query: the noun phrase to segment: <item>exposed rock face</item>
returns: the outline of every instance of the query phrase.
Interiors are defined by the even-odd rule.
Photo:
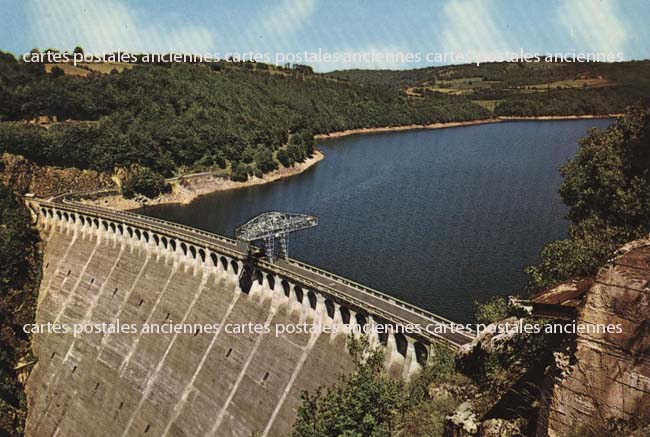
[[[479,437],[510,437],[523,435],[521,429],[523,425],[522,420],[511,421],[500,419],[489,419],[481,423]]]
[[[114,182],[109,175],[91,170],[83,170],[75,168],[62,168],[50,166],[41,166],[22,157],[5,153],[0,160],[0,181],[21,193],[31,192],[43,197],[74,191],[78,192],[96,190],[114,186]]]
[[[479,425],[479,421],[473,410],[471,401],[467,401],[462,403],[447,420],[444,435],[448,437],[463,437],[476,435]]]
[[[650,403],[650,240],[642,240],[630,244],[621,249],[619,256],[599,272],[593,285],[587,294],[585,304],[579,311],[579,322],[595,324],[621,324],[622,333],[578,333],[575,352],[569,368],[564,370],[565,377],[560,376],[543,401],[548,411],[548,424],[540,426],[538,435],[562,436],[574,430],[578,424],[604,424],[611,420],[626,420],[643,418]]]

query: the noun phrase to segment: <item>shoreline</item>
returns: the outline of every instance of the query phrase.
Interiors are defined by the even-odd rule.
[[[83,199],[81,203],[120,210],[131,210],[149,206],[172,204],[179,204],[184,205],[188,204],[200,196],[220,191],[233,190],[270,183],[302,173],[325,158],[324,154],[320,150],[315,150],[313,156],[305,161],[287,169],[283,167],[266,174],[262,178],[252,177],[244,182],[238,182],[219,177],[214,177],[208,174],[199,176],[185,175],[185,185],[181,185],[176,182],[172,182],[172,192],[143,203],[138,202],[132,199],[125,199],[119,193],[103,196],[96,199]]]
[[[453,122],[446,122],[434,123],[426,125],[410,125],[368,128],[360,128],[334,132],[327,134],[318,134],[313,137],[317,140],[323,140],[348,136],[350,135],[365,134],[406,131],[428,129],[439,129],[459,127],[495,123],[503,121],[495,117],[488,119],[483,119]]]
[[[282,167],[265,175],[261,178],[253,177],[244,182],[236,182],[229,179],[207,175],[185,175],[185,185],[180,185],[176,181],[172,182],[172,192],[147,202],[142,203],[131,199],[125,199],[119,194],[114,194],[91,200],[87,199],[81,202],[97,206],[102,206],[120,210],[131,210],[149,206],[172,204],[186,205],[201,196],[215,192],[244,188],[269,183],[299,174],[321,161],[326,156],[319,150],[315,150],[313,157],[290,168]],[[335,132],[328,134],[320,134],[313,136],[317,141],[356,135],[395,132],[429,129],[441,129],[489,124],[513,121],[542,121],[567,120],[617,118],[624,114],[614,114],[580,115],[554,116],[499,116],[494,118],[442,123],[434,123],[426,125],[411,125],[353,129]]]
[[[395,132],[416,130],[433,129],[440,129],[497,123],[511,121],[543,121],[566,120],[617,118],[623,116],[622,112],[614,114],[577,115],[555,116],[498,116],[494,118],[473,120],[454,122],[442,122],[425,125],[410,125],[352,129],[334,132],[327,134],[318,134],[314,136],[316,140],[323,140],[361,134],[369,134]]]
[[[517,121],[521,120],[524,121],[528,120],[537,121],[568,120],[591,119],[596,119],[619,118],[625,114],[621,113],[612,113],[610,114],[580,115],[552,116],[499,116],[498,118],[503,121]]]

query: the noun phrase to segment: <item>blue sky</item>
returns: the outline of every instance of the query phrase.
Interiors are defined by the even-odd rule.
[[[0,49],[19,54],[36,47],[43,49],[50,47],[71,50],[79,44],[88,52],[99,53],[121,50],[139,52],[241,53],[250,51],[273,53],[312,51],[345,52],[415,53],[450,52],[491,53],[524,49],[530,52],[593,52],[620,53],[626,59],[650,59],[650,0],[560,0],[538,1],[506,0],[259,0],[0,0],[1,15],[0,20]],[[382,59],[341,63],[312,63],[317,70],[324,71],[340,68],[411,68],[432,64],[424,60],[409,63]]]

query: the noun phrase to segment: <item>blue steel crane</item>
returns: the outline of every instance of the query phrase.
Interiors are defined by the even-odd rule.
[[[255,217],[246,223],[240,226],[235,229],[235,236],[237,240],[250,244],[255,241],[259,241],[263,242],[265,254],[269,262],[273,263],[276,258],[288,258],[288,234],[297,231],[317,226],[318,224],[318,218],[313,216],[295,213],[273,212],[266,212]]]

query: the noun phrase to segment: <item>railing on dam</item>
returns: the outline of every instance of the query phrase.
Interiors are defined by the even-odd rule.
[[[67,195],[65,196],[60,196],[56,199],[70,208],[80,210],[84,210],[87,212],[100,211],[102,215],[109,214],[114,217],[130,217],[135,219],[140,223],[144,221],[156,224],[160,224],[187,231],[222,241],[226,243],[236,245],[236,240],[217,234],[212,233],[188,226],[152,217],[130,212],[97,207],[89,207],[69,199]]]
[[[324,277],[335,280],[352,288],[362,291],[366,293],[388,301],[409,311],[424,317],[430,318],[440,323],[453,324],[451,320],[445,318],[408,303],[402,300],[386,294],[377,290],[340,276],[326,271],[319,268],[297,260],[291,259],[288,261],[292,264],[302,268],[316,273]]]
[[[396,324],[413,324],[421,326],[442,325],[449,327],[458,326],[454,322],[379,291],[297,260],[289,259],[270,264],[261,258],[255,261],[259,267],[284,277],[296,280],[303,284],[376,315]],[[126,225],[151,231],[207,248],[242,261],[248,258],[248,253],[239,248],[236,240],[188,226],[130,212],[85,205],[61,196],[50,201],[39,199],[28,199],[39,209],[44,207],[87,215],[107,220],[112,220]],[[424,331],[420,336],[430,341],[439,341],[457,347],[469,342],[473,339],[473,334],[468,331],[448,334]]]

